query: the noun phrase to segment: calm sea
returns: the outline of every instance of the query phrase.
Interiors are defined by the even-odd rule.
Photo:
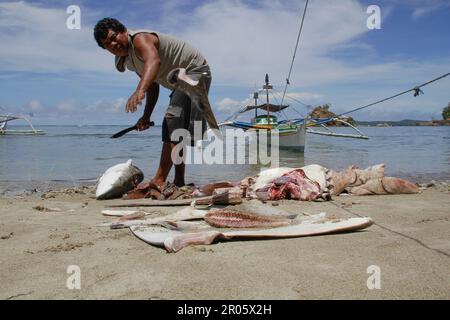
[[[157,169],[161,148],[161,127],[153,127],[142,133],[132,132],[118,139],[109,139],[110,135],[124,128],[120,126],[40,126],[47,134],[43,136],[0,136],[0,193],[12,190],[36,188],[45,189],[57,184],[67,186],[93,183],[108,167],[130,159],[144,172],[146,179],[150,179]],[[308,134],[304,155],[294,151],[280,151],[280,162],[282,166],[296,167],[316,163],[338,171],[354,163],[362,168],[379,163],[385,163],[388,175],[410,179],[416,182],[427,182],[431,180],[450,180],[450,127],[361,127],[362,131],[369,136],[370,140],[361,140],[321,136]],[[240,180],[246,176],[255,174],[262,169],[259,165],[192,165],[187,165],[186,176],[186,183],[192,182],[198,185],[214,181],[227,180]],[[351,133],[345,128],[337,128],[336,131]]]

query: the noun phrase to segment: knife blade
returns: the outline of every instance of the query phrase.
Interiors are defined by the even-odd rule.
[[[135,125],[120,131],[110,137],[112,139],[118,138],[122,136],[131,131],[136,130],[137,130],[137,126]],[[152,120],[149,124],[150,126],[154,126],[154,122]]]

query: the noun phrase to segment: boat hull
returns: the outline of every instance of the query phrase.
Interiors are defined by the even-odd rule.
[[[304,151],[305,146],[306,126],[305,124],[298,126],[294,132],[289,132],[283,133],[283,131],[278,132],[279,138],[279,145],[281,148],[294,149]],[[274,131],[275,134],[277,134],[277,131]]]
[[[45,132],[44,132],[40,130],[33,131],[35,130],[13,130],[7,129],[9,130],[0,130],[0,136],[5,135],[45,135]]]
[[[282,130],[276,129],[270,130],[271,134],[277,136],[279,142],[275,143],[279,148],[295,150],[300,152],[304,152],[305,146],[306,128],[306,124],[301,124],[303,125],[298,125],[294,128],[292,127],[286,130]],[[272,139],[269,139],[268,142],[269,145],[273,144]]]

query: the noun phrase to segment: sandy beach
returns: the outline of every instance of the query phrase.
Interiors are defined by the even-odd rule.
[[[305,211],[311,213],[325,212],[341,217],[370,216],[376,223],[364,231],[343,234],[274,240],[237,241],[223,242],[208,246],[188,247],[177,253],[168,253],[163,249],[151,246],[133,236],[128,229],[112,230],[95,226],[112,219],[101,215],[105,205],[123,202],[123,200],[98,201],[93,198],[93,186],[40,194],[0,197],[0,266],[0,299],[450,299],[450,199],[448,185],[436,184],[417,195],[357,196],[339,196],[328,202],[301,202],[284,200],[279,203],[280,207],[294,213]],[[69,265],[78,265],[81,271],[81,289],[69,290],[66,286]],[[381,288],[371,290],[367,287],[368,267],[373,265],[380,267]],[[161,207],[152,209],[157,214],[165,214],[180,209],[176,207]]]

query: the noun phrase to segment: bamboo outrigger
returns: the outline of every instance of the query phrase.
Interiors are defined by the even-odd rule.
[[[28,118],[24,116],[19,116],[5,115],[7,116],[0,115],[0,135],[44,135],[45,133],[44,131],[36,129],[34,127]],[[31,129],[28,130],[12,129],[7,128],[7,126],[8,122],[13,121],[15,120],[23,120],[27,122]]]

